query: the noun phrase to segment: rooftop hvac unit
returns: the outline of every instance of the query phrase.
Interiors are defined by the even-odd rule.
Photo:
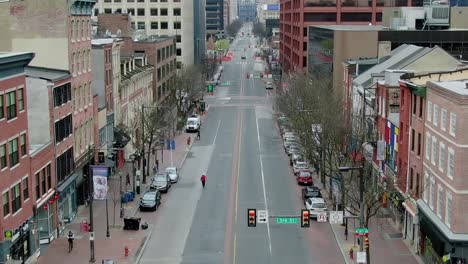
[[[450,6],[446,5],[440,5],[436,6],[432,5],[433,6],[428,6],[424,7],[426,11],[426,24],[429,25],[433,25],[448,26],[450,25],[449,21],[450,17]]]

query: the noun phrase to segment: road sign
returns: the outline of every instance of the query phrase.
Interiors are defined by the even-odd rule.
[[[366,252],[364,251],[362,252],[357,252],[357,263],[366,263]]]
[[[319,213],[318,212],[317,218],[317,222],[326,222],[327,220],[327,213],[323,212]]]
[[[175,140],[167,140],[166,144],[167,148],[167,150],[175,150],[176,146],[175,144]]]
[[[257,216],[258,220],[256,220],[260,223],[267,223],[268,219],[268,211],[266,210],[257,210]]]
[[[298,218],[292,217],[277,217],[276,219],[276,223],[279,224],[295,224],[299,223]]]
[[[330,211],[330,220],[329,218],[330,224],[342,224],[343,222],[343,211]]]
[[[356,236],[368,236],[368,232],[369,232],[367,228],[356,228],[355,232]]]

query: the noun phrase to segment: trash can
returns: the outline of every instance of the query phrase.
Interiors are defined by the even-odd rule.
[[[139,230],[140,226],[141,218],[133,217],[129,218],[124,218],[124,225],[123,229],[126,230]]]

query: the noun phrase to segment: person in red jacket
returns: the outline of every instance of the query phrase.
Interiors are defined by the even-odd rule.
[[[203,174],[200,179],[200,180],[204,189],[205,186],[206,180],[206,178],[205,174]]]

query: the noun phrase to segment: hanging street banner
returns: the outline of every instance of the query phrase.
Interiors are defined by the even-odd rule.
[[[107,197],[108,186],[107,182],[108,174],[108,167],[106,166],[92,166],[93,182],[93,196],[95,200],[105,200]]]

